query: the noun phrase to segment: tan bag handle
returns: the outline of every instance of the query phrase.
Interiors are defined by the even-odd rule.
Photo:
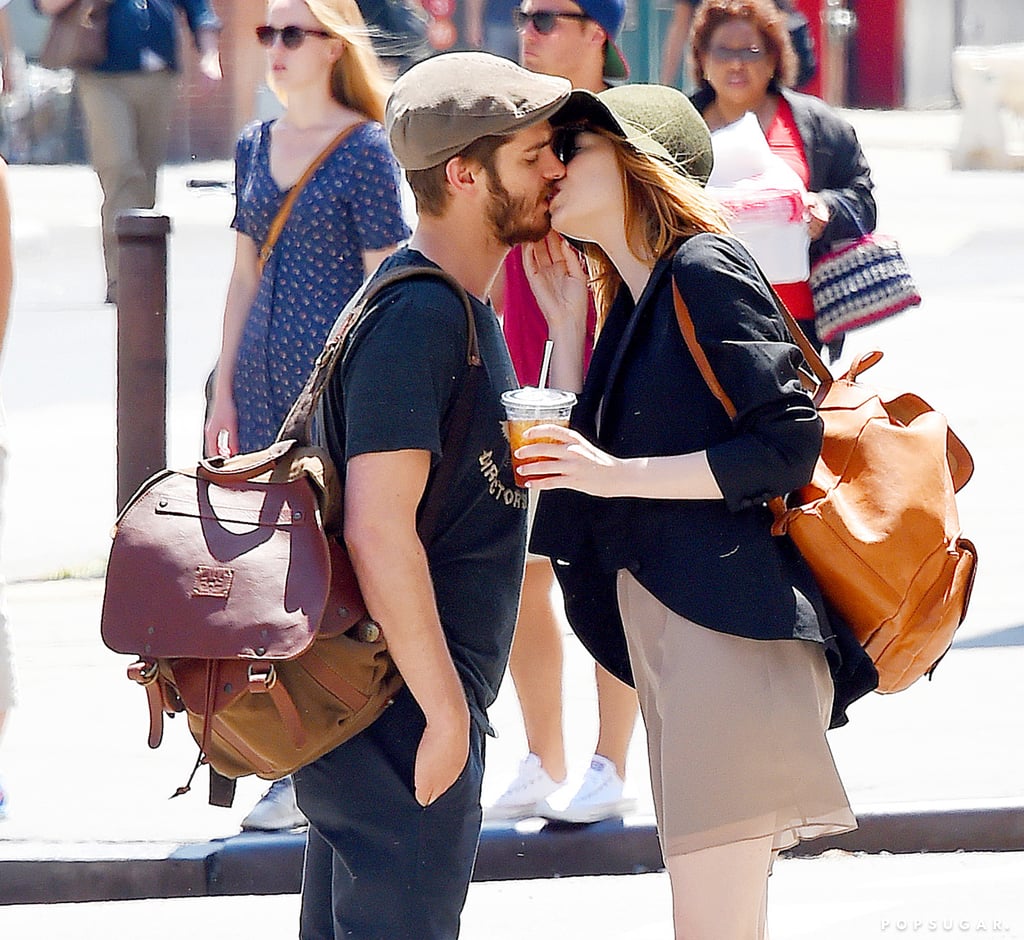
[[[709,390],[720,403],[730,419],[735,421],[737,409],[714,373],[707,355],[697,337],[691,316],[673,275],[672,280],[674,307],[681,334]],[[793,341],[800,348],[818,383],[812,397],[817,408],[834,381],[830,372],[800,328],[771,284],[758,268],[764,282],[771,290],[776,306],[792,336]],[[777,520],[786,512],[785,499],[775,496],[766,503]]]
[[[244,482],[256,478],[273,469],[277,463],[295,444],[294,440],[274,441],[270,447],[255,453],[236,455],[229,457],[216,456],[200,458],[197,465],[197,474],[200,478],[220,483],[235,482]]]
[[[258,258],[258,271],[261,273],[271,255],[289,217],[293,207],[306,184],[323,163],[354,130],[366,122],[358,122],[343,129],[319,154],[307,167],[300,178],[293,186],[272,221],[266,238],[259,251]]]

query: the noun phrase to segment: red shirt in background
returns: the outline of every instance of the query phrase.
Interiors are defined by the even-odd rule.
[[[771,151],[784,160],[798,175],[806,188],[809,184],[809,168],[800,136],[790,106],[784,99],[780,98],[776,113],[768,129],[766,136]],[[811,320],[815,317],[811,291],[807,281],[793,283],[773,285],[794,318],[798,320]]]
[[[544,345],[548,338],[548,327],[527,279],[523,265],[522,246],[517,244],[509,253],[504,263],[504,293],[502,321],[506,341],[518,379],[523,386],[537,386],[543,359]],[[584,373],[589,365],[594,343],[596,312],[592,296],[588,304],[586,343],[584,347]]]

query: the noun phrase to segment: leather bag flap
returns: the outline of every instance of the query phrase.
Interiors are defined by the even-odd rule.
[[[330,591],[318,633],[318,637],[329,638],[346,633],[362,620],[368,620],[366,607],[349,557],[343,546],[331,538],[328,543],[331,571]]]
[[[314,490],[304,478],[281,484],[256,484],[251,481],[220,485],[183,473],[173,472],[156,477],[151,487],[136,498],[119,520],[109,558],[101,623],[102,638],[110,649],[147,658],[286,659],[299,655],[313,642],[327,602],[330,577],[327,539],[316,523],[318,507]],[[234,505],[228,519],[218,516],[216,506]]]
[[[963,488],[973,475],[974,467],[973,459],[966,446],[952,430],[947,427],[947,437],[946,448],[948,461],[955,492]],[[920,415],[933,411],[932,407],[920,397],[912,393],[903,393],[886,402],[886,407],[890,414],[904,425],[908,425]]]

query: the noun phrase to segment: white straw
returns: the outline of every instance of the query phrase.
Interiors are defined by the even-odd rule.
[[[540,374],[538,388],[546,388],[547,377],[554,342],[549,339],[545,343],[542,365]]]

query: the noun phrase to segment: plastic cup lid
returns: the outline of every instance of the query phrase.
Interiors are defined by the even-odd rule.
[[[502,403],[529,407],[534,406],[551,407],[572,406],[576,401],[576,396],[574,392],[550,388],[524,387],[505,391],[501,397]]]

